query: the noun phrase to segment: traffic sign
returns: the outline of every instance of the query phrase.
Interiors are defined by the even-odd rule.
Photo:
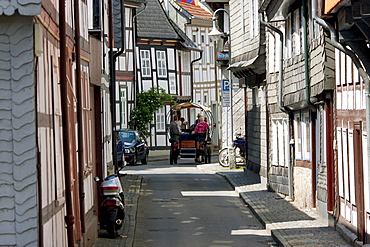
[[[230,84],[228,79],[223,79],[222,82],[222,91],[229,91],[230,89]]]
[[[230,107],[231,103],[230,94],[230,85],[229,80],[225,79],[223,79],[222,82],[222,107]]]

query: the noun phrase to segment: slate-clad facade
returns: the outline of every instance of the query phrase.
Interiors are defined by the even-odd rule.
[[[17,14],[18,4],[12,6],[13,2],[2,1],[6,7],[2,7],[0,18],[0,51],[1,55],[0,78],[0,113],[1,117],[0,140],[0,162],[1,166],[0,179],[0,199],[1,203],[0,228],[1,244],[9,246],[38,246],[38,212],[40,208],[38,204],[38,183],[37,169],[36,122],[36,95],[34,82],[33,43],[33,15],[39,14],[41,9],[41,2],[24,6],[20,5],[19,11],[25,15]]]

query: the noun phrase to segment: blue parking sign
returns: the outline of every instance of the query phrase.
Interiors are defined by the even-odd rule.
[[[229,91],[230,89],[230,84],[228,79],[223,79],[222,82],[222,91]]]

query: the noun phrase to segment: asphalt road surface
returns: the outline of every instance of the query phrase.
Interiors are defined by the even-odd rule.
[[[189,159],[181,159],[177,165],[170,166],[168,161],[156,162],[151,162],[147,165],[129,166],[124,169],[126,173],[144,176],[143,184],[139,199],[135,233],[133,246],[138,247],[150,246],[155,247],[222,247],[233,246],[237,247],[246,246],[256,247],[263,246],[276,246],[273,240],[249,209],[240,199],[225,179],[218,175],[204,172],[196,168],[196,164]]]

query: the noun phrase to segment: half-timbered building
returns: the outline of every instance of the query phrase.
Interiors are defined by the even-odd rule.
[[[192,52],[191,57],[192,82],[193,82],[192,102],[203,105],[210,108],[216,121],[216,127],[212,137],[212,145],[218,147],[221,137],[220,132],[223,122],[221,121],[220,92],[220,70],[216,63],[215,56],[215,41],[211,39],[208,35],[212,28],[212,15],[209,6],[205,3],[193,1],[192,2],[174,1],[169,1],[168,8],[169,16],[186,35],[203,51],[200,59],[198,52]],[[193,123],[196,117],[197,113],[196,109],[192,109],[185,115],[187,120],[191,123]]]
[[[150,0],[142,13],[137,16],[137,39],[136,46],[137,92],[142,92],[154,87],[159,87],[164,89],[168,94],[172,95],[177,102],[192,101],[192,87],[190,51],[194,51],[198,53],[201,51],[169,18],[160,3],[156,0]],[[150,132],[149,143],[152,148],[165,148],[169,145],[167,133],[167,129],[170,119],[166,117],[171,107],[168,105],[158,110],[155,114],[154,122],[150,127]]]
[[[334,215],[338,223],[344,225],[354,233],[358,244],[370,244],[370,227],[369,160],[369,139],[367,135],[369,131],[369,103],[369,73],[370,69],[369,28],[368,17],[370,13],[369,8],[369,1],[334,1],[320,0],[312,2],[314,14],[316,21],[322,25],[327,31],[331,42],[335,48],[335,73],[336,95],[334,103],[336,107],[334,114],[334,136],[335,164],[333,168],[335,185],[333,189],[333,202],[336,206]]]

